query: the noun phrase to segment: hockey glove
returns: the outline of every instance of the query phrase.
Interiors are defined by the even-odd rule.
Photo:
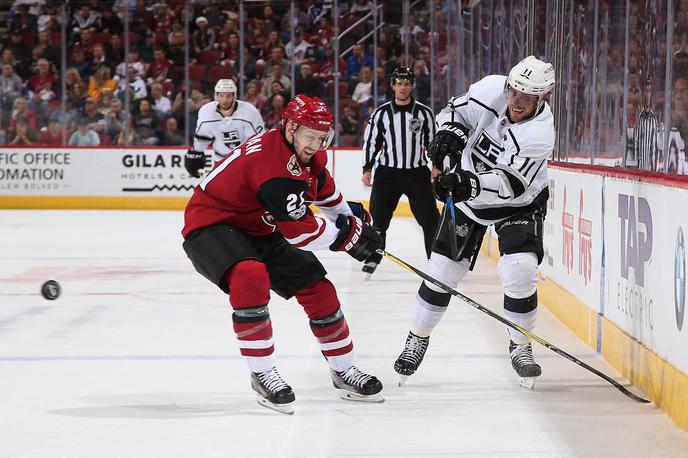
[[[459,170],[455,172],[443,172],[434,180],[434,191],[438,200],[445,201],[450,194],[455,203],[469,200],[475,198],[480,192],[481,188],[480,181],[477,175],[469,171]]]
[[[201,175],[201,173],[205,167],[206,157],[205,153],[189,149],[186,154],[184,161],[184,165],[189,175],[195,178],[199,178]]]
[[[355,259],[362,262],[366,260],[378,250],[383,248],[383,242],[380,236],[374,227],[354,216],[346,216],[340,214],[336,221],[336,227],[339,228],[339,233],[334,241],[330,246],[330,250],[335,251],[345,251]]]
[[[357,217],[366,223],[373,224],[372,216],[364,207],[362,203],[353,201],[346,201],[351,210],[353,215]]]
[[[432,141],[428,146],[428,150],[433,166],[440,170],[444,169],[444,160],[449,155],[452,169],[456,163],[460,163],[461,155],[468,142],[469,129],[465,126],[456,122],[451,122],[444,125],[441,130],[437,131]]]

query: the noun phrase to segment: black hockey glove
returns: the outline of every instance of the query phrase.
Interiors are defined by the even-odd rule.
[[[473,173],[469,171],[459,170],[455,172],[443,172],[437,176],[434,182],[434,191],[437,198],[442,201],[446,200],[450,193],[454,202],[462,202],[476,197],[480,192],[481,188],[479,178]]]
[[[197,178],[201,177],[201,173],[205,167],[206,157],[205,153],[189,149],[185,155],[184,164],[185,167],[190,176]]]
[[[357,217],[366,223],[373,225],[372,215],[365,209],[362,203],[353,201],[346,201],[352,211],[353,215]]]
[[[465,126],[457,122],[451,122],[444,125],[441,130],[437,131],[432,141],[428,146],[428,150],[433,166],[441,171],[446,167],[443,165],[445,157],[449,156],[451,161],[451,169],[456,163],[460,163],[461,155],[468,142],[469,129]]]
[[[330,246],[330,250],[335,251],[345,251],[355,259],[362,262],[366,260],[378,250],[383,248],[383,242],[377,231],[369,224],[354,216],[346,216],[340,214],[336,221],[336,225],[339,229],[339,233],[335,240]]]

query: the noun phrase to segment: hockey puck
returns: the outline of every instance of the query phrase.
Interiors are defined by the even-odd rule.
[[[41,288],[41,293],[45,300],[55,300],[60,296],[61,292],[61,286],[57,281],[53,280],[49,280],[44,283]]]

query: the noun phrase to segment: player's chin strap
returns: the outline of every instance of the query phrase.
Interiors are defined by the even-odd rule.
[[[642,403],[649,403],[650,401],[639,396],[631,392],[615,380],[577,358],[562,350],[547,341],[487,308],[422,271],[412,266],[386,251],[378,250],[377,252],[395,263],[419,276],[428,282],[440,288],[446,292],[461,299],[469,305],[510,327],[518,331],[552,351],[574,363],[586,369],[611,384],[629,398]]]

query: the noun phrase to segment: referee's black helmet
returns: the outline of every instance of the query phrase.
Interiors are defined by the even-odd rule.
[[[399,80],[406,80],[413,86],[415,86],[415,77],[412,70],[408,67],[402,67],[397,67],[393,72],[391,78],[391,85],[393,85]]]

